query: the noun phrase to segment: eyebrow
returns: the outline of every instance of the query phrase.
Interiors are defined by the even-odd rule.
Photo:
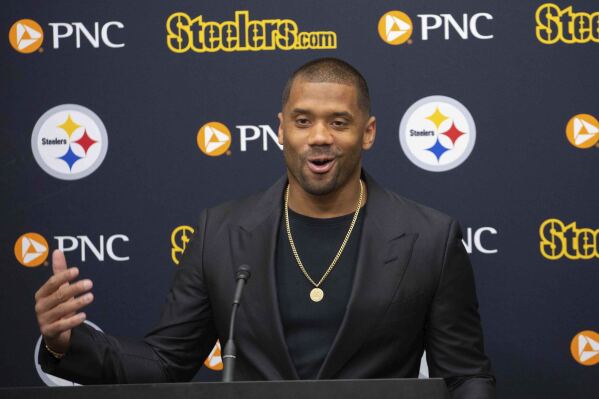
[[[352,114],[348,112],[344,111],[337,111],[339,112],[334,112],[333,111],[332,116],[337,117],[344,117],[348,119],[353,120],[354,118]],[[310,115],[314,114],[310,111],[305,109],[298,108],[294,108],[291,112],[292,115],[296,115],[305,114]]]
[[[343,111],[341,112],[335,112],[334,111],[333,116],[338,117],[344,117],[348,119],[353,119],[353,115],[352,114],[348,112]]]
[[[292,115],[305,114],[311,114],[311,112],[307,110],[299,108],[294,108],[291,112]]]

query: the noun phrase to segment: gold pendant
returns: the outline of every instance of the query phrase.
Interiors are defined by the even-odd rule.
[[[324,297],[324,293],[322,289],[315,287],[317,288],[313,288],[310,293],[310,297],[313,302],[320,302],[323,298]]]

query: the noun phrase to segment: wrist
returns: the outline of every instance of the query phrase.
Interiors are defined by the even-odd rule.
[[[46,349],[54,358],[58,359],[62,359],[65,355],[65,353],[63,353],[55,351],[52,349],[44,342],[44,345]]]

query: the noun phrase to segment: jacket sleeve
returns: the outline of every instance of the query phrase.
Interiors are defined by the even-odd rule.
[[[428,315],[425,330],[425,344],[430,377],[444,378],[453,399],[480,399],[495,398],[495,379],[491,369],[490,362],[484,351],[483,336],[478,309],[478,304],[472,267],[467,253],[461,240],[462,236],[458,223],[453,220],[449,227],[441,275],[435,295]]]
[[[203,211],[199,223],[187,247],[175,274],[174,281],[168,294],[158,324],[141,340],[118,338],[99,332],[87,325],[80,325],[72,330],[70,347],[65,356],[58,361],[42,346],[39,358],[42,369],[47,373],[82,384],[133,383],[166,382],[188,381],[193,377],[216,342],[216,333],[204,278],[203,267],[204,239],[207,222],[207,211]]]

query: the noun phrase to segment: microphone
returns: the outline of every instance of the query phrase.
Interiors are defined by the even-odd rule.
[[[243,264],[237,270],[235,278],[237,282],[234,298],[232,306],[232,311],[230,321],[229,336],[223,352],[222,359],[224,368],[222,378],[222,382],[232,382],[233,378],[236,355],[236,349],[233,337],[237,310],[239,306],[243,289],[251,274],[249,265]]]

